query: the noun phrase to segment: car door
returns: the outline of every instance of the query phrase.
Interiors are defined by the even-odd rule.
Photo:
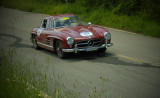
[[[43,20],[42,25],[39,31],[40,34],[39,34],[39,36],[38,38],[40,43],[46,46],[49,46],[50,47],[52,44],[50,38],[47,37],[53,32],[52,24],[51,24],[52,21],[51,19],[45,19]],[[38,32],[37,32],[38,33]],[[37,34],[38,35],[38,34]]]
[[[42,22],[41,26],[37,31],[37,36],[38,42],[44,44],[44,34],[46,31],[47,23],[47,19],[44,19]]]

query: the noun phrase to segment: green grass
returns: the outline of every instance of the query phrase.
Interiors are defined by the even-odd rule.
[[[26,82],[23,82],[8,76],[9,77],[2,78],[1,76],[0,80],[1,78],[0,85],[0,97],[3,98],[41,98],[41,97],[43,98],[37,90],[29,88],[25,83]],[[0,74],[3,75],[5,74]]]
[[[118,8],[108,9],[103,9],[102,7],[95,9],[91,9],[87,7],[84,6],[86,5],[82,5],[75,3],[64,4],[60,3],[56,4],[52,2],[51,3],[45,2],[42,0],[40,2],[37,0],[2,0],[1,3],[2,6],[19,9],[22,10],[31,12],[35,12],[49,14],[58,14],[69,13],[73,13],[79,15],[82,19],[86,21],[90,21],[94,24],[110,27],[121,29],[134,32],[156,37],[160,37],[160,25],[159,23],[148,18],[146,14],[142,13],[139,14],[134,16],[135,15],[130,16],[124,15],[119,15],[115,14],[115,13]],[[53,0],[49,0],[51,1]]]
[[[101,96],[105,96],[103,94],[107,93],[105,90],[105,88],[100,88],[100,89],[97,87],[96,86],[89,88],[88,92],[82,92],[76,91],[74,90],[78,88],[76,87],[81,87],[81,86],[80,82],[76,80],[72,82],[73,84],[73,89],[67,89],[65,84],[63,84],[67,81],[64,81],[64,74],[60,73],[48,73],[52,75],[46,75],[46,72],[48,68],[46,68],[46,71],[43,71],[39,68],[43,66],[43,70],[45,70],[46,65],[45,66],[37,64],[37,63],[34,59],[30,60],[29,61],[29,62],[25,64],[16,60],[15,61],[15,56],[17,56],[17,53],[15,48],[10,48],[9,50],[7,49],[0,49],[0,94],[0,98],[52,98],[81,98],[81,94],[84,93],[88,94],[85,96],[88,98],[104,98]],[[102,85],[105,85],[110,79],[100,76],[98,81],[100,81]],[[48,64],[49,62],[49,58],[46,58],[46,64]],[[52,84],[47,84],[50,83]],[[51,86],[50,88],[48,87]]]
[[[16,63],[13,63],[13,58],[14,50],[9,50],[11,51],[6,54],[3,50],[1,50],[0,61],[0,98],[42,98],[44,97],[40,96],[40,92],[37,90],[29,86],[24,79],[17,77],[16,72],[18,71],[16,70],[15,69],[17,65]]]

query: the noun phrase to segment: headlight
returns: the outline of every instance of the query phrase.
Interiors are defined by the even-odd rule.
[[[105,32],[104,34],[104,38],[107,40],[111,39],[111,34],[109,32]]]
[[[71,37],[67,37],[66,41],[67,39],[67,44],[70,45],[72,45],[74,43],[74,39]]]

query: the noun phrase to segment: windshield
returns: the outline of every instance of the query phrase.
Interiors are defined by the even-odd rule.
[[[84,23],[76,16],[72,16],[68,17],[64,17],[56,18],[55,20],[55,24],[54,24],[56,28],[62,27],[66,27],[67,25],[67,27],[74,26],[85,25],[85,23]]]

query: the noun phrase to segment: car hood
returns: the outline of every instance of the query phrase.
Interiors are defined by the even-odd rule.
[[[65,37],[73,37],[75,40],[78,39],[76,40],[87,39],[102,38],[104,36],[104,32],[106,32],[106,30],[100,27],[96,26],[78,26],[74,27],[68,27],[56,29],[57,32],[61,32],[61,34]]]

